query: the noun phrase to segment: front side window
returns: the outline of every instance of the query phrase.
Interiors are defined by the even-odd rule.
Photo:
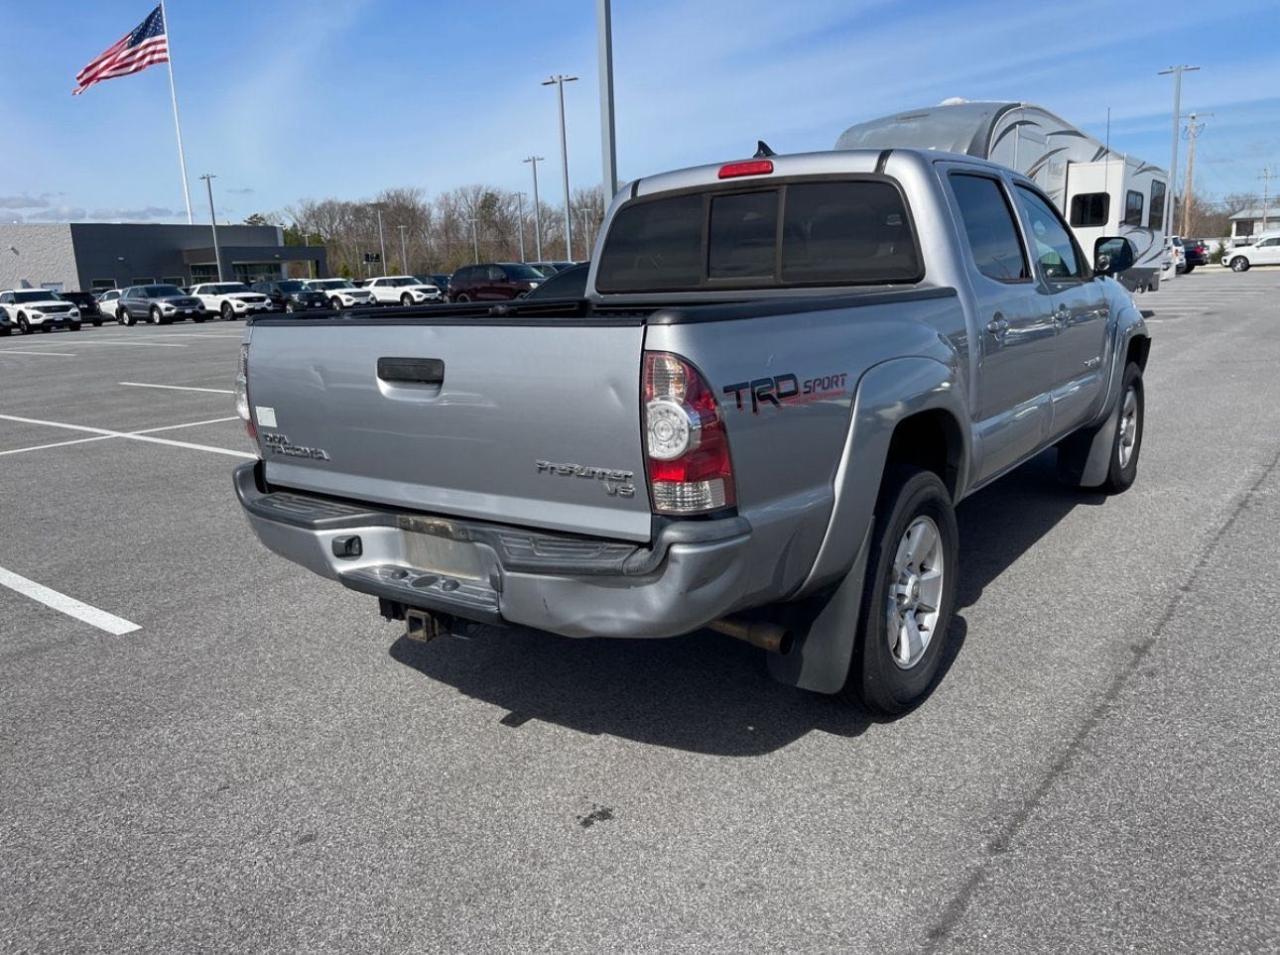
[[[975,264],[982,274],[997,281],[1012,282],[1030,279],[1030,271],[1009,203],[999,183],[989,177],[954,173],[950,178]]]
[[[1106,225],[1109,219],[1109,203],[1110,197],[1107,192],[1076,195],[1072,197],[1069,216],[1070,225],[1074,227],[1093,227]]]
[[[1126,193],[1125,216],[1122,224],[1137,226],[1142,226],[1143,205],[1144,201],[1142,193],[1130,189]]]
[[[1052,207],[1037,193],[1019,184],[1018,188],[1019,200],[1029,221],[1029,235],[1033,248],[1033,253],[1046,280],[1059,281],[1077,279],[1083,277],[1083,263],[1068,230]]]

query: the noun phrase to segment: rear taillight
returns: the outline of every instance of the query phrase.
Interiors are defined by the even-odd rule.
[[[250,347],[246,344],[241,344],[234,387],[234,398],[236,413],[244,421],[246,430],[250,438],[256,441],[257,437],[256,429],[252,416],[248,386],[248,352]]]
[[[771,174],[774,170],[774,165],[770,159],[737,162],[724,165],[718,171],[718,179],[736,178],[745,176],[764,175]]]
[[[655,512],[667,515],[689,515],[713,511],[737,503],[728,440],[718,402],[706,381],[694,367],[679,356],[664,352],[645,352],[643,370],[643,393],[649,485]]]

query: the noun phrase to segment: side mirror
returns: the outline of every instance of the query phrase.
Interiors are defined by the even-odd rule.
[[[1131,241],[1122,237],[1102,237],[1095,244],[1095,273],[1100,275],[1115,276],[1131,268],[1136,260],[1135,250]]]

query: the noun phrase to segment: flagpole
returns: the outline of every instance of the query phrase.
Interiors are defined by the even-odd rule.
[[[170,23],[164,1],[161,0],[160,5],[165,30],[168,53],[167,60],[172,104],[182,180],[188,224],[193,224],[193,217],[184,148],[183,147],[178,105],[173,70],[173,47]]]

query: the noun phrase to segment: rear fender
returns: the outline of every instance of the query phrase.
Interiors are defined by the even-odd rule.
[[[789,655],[768,657],[771,674],[782,682],[823,693],[838,693],[845,681],[854,649],[876,505],[894,431],[900,421],[922,412],[938,410],[951,415],[958,425],[962,443],[955,496],[960,497],[970,469],[970,428],[962,381],[955,366],[932,359],[914,357],[888,360],[869,369],[858,382],[851,425],[835,478],[835,501],[827,531],[808,579],[798,592],[805,598],[786,609],[796,644]]]

